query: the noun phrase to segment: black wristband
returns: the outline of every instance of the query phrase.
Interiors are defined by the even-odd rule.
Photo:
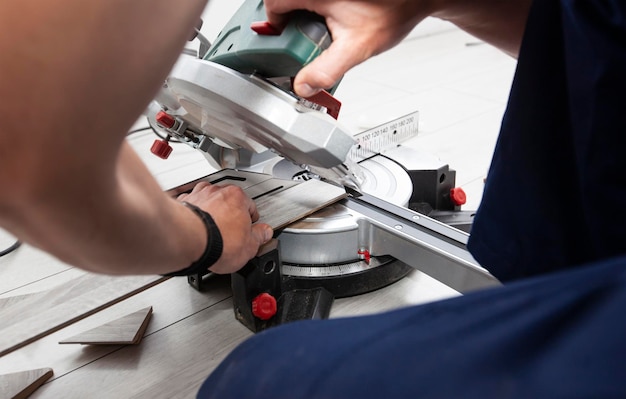
[[[198,260],[194,262],[188,267],[181,270],[165,274],[162,276],[184,276],[198,274],[205,274],[212,265],[217,262],[221,256],[223,248],[223,241],[219,229],[211,215],[194,205],[183,201],[182,203],[196,213],[201,219],[205,226],[207,233],[207,243],[204,252]]]

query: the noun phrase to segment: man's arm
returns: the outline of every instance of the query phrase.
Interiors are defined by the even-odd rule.
[[[207,233],[200,219],[189,209],[166,195],[124,140],[127,131],[156,93],[181,51],[206,2],[201,0],[180,2],[162,0],[106,1],[63,0],[53,3],[30,0],[4,0],[0,6],[0,108],[4,114],[0,130],[0,224],[21,239],[45,250],[69,263],[92,271],[115,274],[150,274],[170,272],[184,268],[200,257],[207,242]],[[212,214],[224,238],[224,254],[211,270],[230,273],[242,266],[272,234],[267,225],[250,225],[258,216],[253,202],[238,189],[203,186],[185,198]]]
[[[471,2],[459,0],[440,0],[431,16],[450,21],[462,29],[482,40],[495,46],[513,57],[517,58],[527,19],[532,0],[484,0]]]
[[[332,87],[349,69],[371,57],[385,51],[399,43],[420,22],[429,15],[448,20],[470,33],[512,55],[517,56],[529,9],[532,0],[481,0],[475,1],[453,0],[306,0],[265,0],[266,8],[269,22],[277,26],[283,25],[288,17],[288,13],[296,9],[304,9],[318,13],[326,18],[326,22],[333,37],[333,44],[312,62],[300,71],[295,80],[294,87],[297,93],[305,97],[310,96],[321,89]]]

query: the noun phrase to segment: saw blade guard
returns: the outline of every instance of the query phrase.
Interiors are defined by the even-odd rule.
[[[270,151],[297,164],[329,169],[343,164],[357,141],[336,119],[341,104],[328,93],[321,99],[303,99],[291,92],[291,80],[301,68],[316,57],[330,45],[331,38],[322,18],[309,12],[294,14],[287,25],[280,31],[269,35],[253,27],[266,17],[264,6],[261,0],[246,0],[220,33],[216,41],[205,54],[194,56],[187,54],[182,55],[166,80],[162,90],[151,107],[149,113],[167,112],[175,120],[163,127],[152,114],[148,117],[168,134],[213,157],[216,146],[237,150],[243,149],[257,154]]]
[[[183,55],[166,81],[170,102],[173,96],[181,106],[175,110],[175,115],[197,129],[197,133],[216,140],[233,148],[242,148],[258,153],[269,149],[295,163],[331,168],[341,164],[345,161],[355,141],[351,134],[329,115],[324,112],[306,107],[294,96],[265,80],[252,75],[245,75],[218,64]],[[203,149],[198,143],[203,140],[196,140],[196,148]]]

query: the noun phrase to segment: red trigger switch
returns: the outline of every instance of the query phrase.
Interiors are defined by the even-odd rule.
[[[277,36],[281,34],[282,30],[277,28],[273,25],[266,21],[251,22],[250,28],[255,32],[260,35],[273,36]]]
[[[252,304],[252,312],[254,316],[262,320],[268,320],[276,314],[277,310],[277,301],[273,296],[268,293],[262,293],[253,299]]]

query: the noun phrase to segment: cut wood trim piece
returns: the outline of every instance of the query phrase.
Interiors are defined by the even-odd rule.
[[[139,344],[141,341],[149,323],[152,313],[152,308],[151,306],[124,316],[66,339],[59,342],[59,344],[120,345],[124,345]]]
[[[272,192],[255,199],[256,206],[260,216],[259,221],[260,222],[269,224],[273,229],[280,229],[313,213],[346,197],[347,193],[343,188],[317,180],[312,179],[289,187],[281,191]]]
[[[0,392],[3,398],[18,399],[24,399],[29,396],[49,379],[53,374],[53,370],[50,368],[42,368],[40,369],[36,369],[0,375]]]
[[[89,288],[75,286],[71,281],[63,285],[67,289],[65,294],[66,300],[58,305],[51,297],[51,305],[42,304],[40,308],[32,309],[18,320],[0,328],[0,357],[5,355],[51,333],[59,330],[73,323],[160,283],[170,278],[169,277],[153,276],[141,276],[119,277],[112,276],[90,275],[88,279],[82,280],[82,284],[88,284]],[[3,312],[0,310],[0,320],[4,320]],[[59,290],[61,286],[54,289]]]
[[[224,169],[213,174],[167,191],[169,195],[176,196],[189,191],[199,182],[204,181],[218,185],[234,185],[243,189],[249,197],[255,201],[260,217],[258,223],[266,223],[274,229],[280,229],[346,197],[347,193],[344,188],[315,179],[304,181],[298,181],[275,178],[269,174],[228,169]]]

